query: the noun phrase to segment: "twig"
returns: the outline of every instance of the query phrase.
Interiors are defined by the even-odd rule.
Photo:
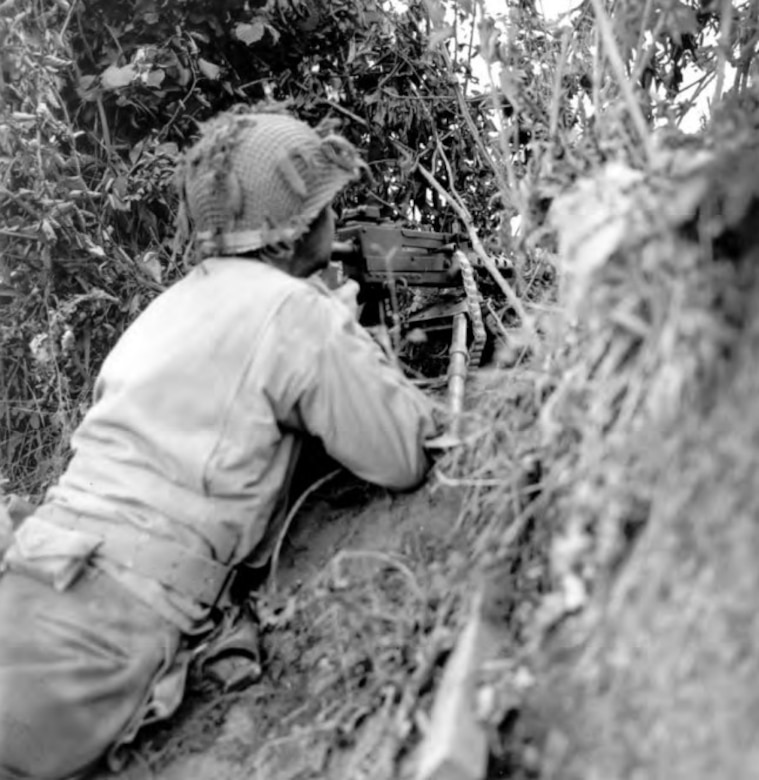
[[[369,127],[369,123],[361,117],[340,105],[334,101],[327,99],[322,99],[320,102],[347,116],[349,118],[365,127]]]
[[[264,759],[268,757],[266,752],[270,752],[284,745],[312,738],[321,734],[332,732],[339,726],[338,720],[334,720],[298,733],[284,735],[280,737],[273,738],[264,743],[255,753],[253,768],[254,769],[253,776],[258,776],[258,770],[264,763]]]
[[[736,92],[743,91],[747,88],[747,82],[751,64],[756,52],[756,46],[759,41],[759,31],[752,36],[742,48],[737,58],[737,64],[733,88]],[[751,21],[755,27],[756,21],[755,19]],[[756,4],[753,4],[752,11],[756,8]]]
[[[591,0],[598,25],[598,32],[613,71],[643,146],[646,161],[650,162],[653,152],[649,129],[634,93],[632,85],[627,76],[622,58],[615,40],[613,31],[609,16],[604,8],[601,0]]]
[[[448,476],[438,468],[435,473],[440,482],[447,487],[471,487],[475,486],[484,487],[500,487],[507,483],[508,480],[503,478],[479,479],[471,478],[456,478]]]
[[[103,143],[106,149],[107,163],[111,161],[113,154],[110,131],[103,102],[102,97],[98,96],[96,103],[101,124],[101,129],[103,136]],[[105,182],[110,172],[107,165],[106,166],[101,184]]]
[[[11,229],[0,228],[0,235],[11,238],[30,241],[38,241],[40,238],[40,236],[21,232],[17,232]]]
[[[636,83],[655,49],[658,28],[666,16],[664,13],[660,14],[657,24],[657,29],[652,33],[653,42],[652,46],[644,53],[644,49],[645,37],[653,4],[653,0],[645,0],[645,6],[640,21],[640,27],[637,45],[636,59],[632,69],[633,79]]]
[[[468,75],[463,90],[455,76],[455,69],[447,45],[443,42],[438,47],[450,76],[455,96],[459,106],[459,112],[466,124],[472,139],[483,160],[487,163],[496,178],[504,200],[506,195],[511,190],[503,174],[501,166],[497,164],[483,140],[482,135],[473,119],[465,94],[468,83]],[[469,47],[470,59],[474,31],[476,6],[473,6]],[[430,9],[429,0],[425,0],[428,21],[432,19]],[[453,181],[451,176],[448,181]]]
[[[467,54],[467,59],[468,67],[462,91],[465,96],[468,89],[471,74],[471,66],[474,37],[475,28],[477,23],[477,5],[473,3],[470,24],[470,33]]]
[[[600,94],[602,79],[602,74],[600,48],[600,35],[597,27],[594,28],[593,55],[593,78],[592,83],[593,115],[596,119],[600,117],[601,107],[601,101]],[[593,133],[594,139],[597,135]]]
[[[694,90],[682,107],[688,110],[683,110],[677,122],[679,124],[683,121],[688,111],[696,105],[698,97],[705,91],[715,78],[714,72],[711,72],[704,75],[696,81],[686,87],[681,89],[679,95],[691,89]]]
[[[474,142],[483,158],[492,170],[498,182],[500,190],[505,193],[509,191],[506,180],[501,169],[501,166],[497,165],[482,139],[481,134],[472,118],[470,109],[465,99],[458,82],[454,82],[454,89],[459,106],[459,110],[461,115],[464,119]],[[454,74],[449,52],[445,46],[441,45],[441,49],[445,63],[450,73]]]
[[[368,197],[373,199],[377,201],[389,209],[392,213],[396,214],[400,214],[399,210],[397,205],[386,200],[381,197],[374,192],[370,190],[367,194]]]
[[[385,564],[394,568],[402,574],[409,584],[411,589],[420,601],[425,602],[425,597],[412,571],[402,562],[389,554],[378,551],[364,550],[342,550],[332,558],[331,563],[336,568],[343,559],[372,559]]]
[[[562,34],[561,48],[559,60],[556,70],[556,75],[554,85],[553,96],[550,108],[549,135],[551,142],[555,142],[558,129],[558,122],[562,91],[562,81],[564,70],[568,57],[569,50],[571,43],[571,29],[565,28]]]
[[[269,578],[269,583],[272,591],[276,591],[276,579],[279,559],[283,543],[292,522],[297,513],[307,498],[320,487],[340,473],[342,469],[336,469],[317,480],[305,490],[299,497],[288,513],[285,519],[281,530],[277,539],[271,558],[271,568]]]
[[[721,99],[724,85],[726,63],[730,46],[730,40],[732,21],[732,4],[731,0],[722,0],[721,6],[720,27],[721,27],[719,43],[717,49],[717,70],[715,90],[713,100],[713,104],[717,104]]]
[[[63,40],[71,20],[74,12],[78,3],[78,0],[72,0],[70,6],[63,24],[58,34],[59,38]]]
[[[473,225],[472,218],[464,204],[445,190],[437,180],[421,163],[417,162],[416,167],[425,179],[456,212],[466,228],[475,252],[517,314],[525,329],[529,338],[535,343],[539,342],[532,319],[525,309],[521,301],[485,250]]]
[[[502,185],[504,197],[508,194],[512,203],[516,206],[524,226],[529,223],[529,210],[521,192],[512,161],[512,145],[511,140],[507,134],[503,119],[504,113],[501,97],[501,89],[496,86],[493,74],[490,58],[486,60],[488,79],[490,87],[489,94],[494,114],[494,119],[497,125],[503,163],[506,170],[506,178],[508,186]],[[487,15],[487,10],[484,0],[478,0],[483,21]],[[514,105],[512,117],[515,124],[518,122],[519,112],[518,106]]]

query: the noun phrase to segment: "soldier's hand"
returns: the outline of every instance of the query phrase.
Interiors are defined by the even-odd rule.
[[[333,295],[346,305],[354,316],[358,319],[360,312],[360,307],[358,301],[358,295],[360,291],[360,286],[355,280],[349,279],[332,291]]]

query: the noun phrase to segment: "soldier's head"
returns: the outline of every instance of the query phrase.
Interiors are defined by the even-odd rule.
[[[263,112],[243,108],[220,114],[203,126],[200,139],[184,155],[177,169],[177,179],[183,207],[193,226],[200,256],[257,256],[297,276],[305,276],[327,264],[334,232],[334,220],[330,203],[345,185],[359,175],[363,164],[353,146],[326,125],[313,128],[283,111]]]

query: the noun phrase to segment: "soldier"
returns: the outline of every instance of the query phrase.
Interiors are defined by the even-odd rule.
[[[188,642],[208,631],[214,608],[239,563],[262,565],[269,557],[286,510],[287,490],[302,442],[314,436],[330,456],[362,479],[391,489],[408,490],[421,484],[430,465],[423,445],[436,431],[429,400],[407,381],[357,321],[353,309],[311,276],[328,263],[334,232],[332,200],[363,166],[352,144],[325,128],[315,130],[286,113],[243,110],[223,114],[208,123],[177,169],[181,202],[193,225],[202,261],[184,278],[158,297],[125,332],[105,361],[95,387],[93,405],[72,439],[73,460],[41,505],[15,531],[0,575],[0,778],[69,778],[87,772],[102,756],[131,741],[141,725],[171,716],[182,698]]]

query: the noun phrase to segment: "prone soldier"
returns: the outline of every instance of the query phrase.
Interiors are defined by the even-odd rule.
[[[214,609],[241,562],[262,566],[270,555],[287,510],[288,488],[302,443],[311,437],[320,440],[327,454],[362,479],[395,490],[413,489],[423,481],[430,464],[424,442],[437,433],[430,401],[406,379],[358,323],[353,308],[312,276],[328,263],[335,232],[331,200],[363,167],[354,146],[326,128],[312,128],[285,113],[244,110],[221,114],[204,126],[199,141],[185,154],[178,169],[180,198],[195,230],[202,261],[188,275],[157,298],[125,332],[103,364],[94,392],[94,403],[72,438],[73,459],[44,500],[15,530],[0,574],[0,779],[78,777],[133,738],[143,724],[172,715],[182,698],[188,643],[212,630]]]

